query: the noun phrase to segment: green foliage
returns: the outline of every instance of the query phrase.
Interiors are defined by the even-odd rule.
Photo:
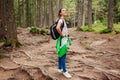
[[[4,55],[0,53],[0,59],[4,58]]]
[[[96,21],[96,23],[92,25],[92,29],[96,32],[100,33],[102,31],[108,27],[106,26],[102,23],[100,21]]]
[[[120,25],[118,24],[114,24],[114,30],[116,33],[120,33]]]
[[[101,30],[100,33],[111,33],[116,34],[120,33],[120,25],[118,24],[114,24],[114,29],[110,29],[103,27],[106,29]]]
[[[102,23],[102,22],[98,20],[98,21],[95,22],[97,23],[92,24],[92,28],[90,28],[86,26],[82,26],[80,29],[81,31],[86,32],[91,32],[92,31],[97,32],[102,34],[105,33],[111,33],[116,34],[120,33],[120,25],[118,24],[114,24],[114,29],[112,30],[107,28],[107,26]]]
[[[108,20],[106,16],[104,19],[103,17],[102,24],[105,26],[107,26]]]
[[[105,29],[100,32],[101,34],[104,33],[110,33],[114,30],[110,29],[107,28]]]
[[[46,31],[43,27],[40,31],[40,34],[44,35],[46,32]]]
[[[45,35],[47,31],[45,30],[47,29],[43,28],[40,29],[36,27],[31,27],[30,32],[30,33],[35,34],[40,34]]]
[[[8,47],[12,45],[11,44],[8,40],[4,45],[4,47]]]
[[[120,0],[116,0],[114,1],[115,3],[115,7],[114,8],[115,14],[114,17],[115,15],[114,22],[116,23],[120,22]]]
[[[2,38],[1,40],[0,38],[0,43],[3,42]]]
[[[99,20],[103,21],[104,19],[104,17],[105,19],[108,13],[108,0],[92,0],[92,9],[94,16],[94,18],[96,14],[96,19]]]
[[[93,29],[88,27],[89,26],[82,26],[80,29],[81,31],[86,32],[90,32],[95,31]]]
[[[35,27],[31,27],[30,32],[31,33],[33,34],[37,32],[37,28]]]
[[[14,46],[19,48],[19,47],[23,45],[19,42],[20,41],[15,40],[12,42],[16,45]],[[12,47],[12,46],[11,42],[7,41],[6,41],[3,46],[4,48],[7,47]]]

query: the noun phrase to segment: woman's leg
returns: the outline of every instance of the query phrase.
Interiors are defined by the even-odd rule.
[[[62,58],[59,57],[58,60],[58,69],[62,69]]]
[[[61,59],[62,69],[63,67],[63,72],[64,72],[68,71],[66,69],[66,53]]]

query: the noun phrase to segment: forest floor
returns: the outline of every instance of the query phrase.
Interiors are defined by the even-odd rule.
[[[67,57],[67,69],[73,77],[70,79],[65,78],[62,74],[57,71],[57,64],[58,66],[57,59],[57,54],[55,50],[55,41],[51,39],[47,36],[33,35],[29,33],[29,28],[18,28],[18,38],[22,45],[24,45],[19,48],[15,49],[12,51],[9,49],[5,49],[7,50],[0,49],[0,54],[4,54],[4,58],[0,59],[0,80],[120,80],[120,34],[115,34],[117,35],[111,34],[101,34],[93,32],[87,32],[75,31],[74,27],[69,29],[69,30],[72,40],[72,46],[69,47],[69,49]]]

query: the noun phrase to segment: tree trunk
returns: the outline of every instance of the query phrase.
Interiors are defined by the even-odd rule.
[[[63,0],[57,0],[57,10],[56,10],[58,14],[58,11],[64,6],[62,4]]]
[[[24,7],[24,0],[22,0],[21,9],[21,26],[24,27],[25,25],[25,17],[24,19],[25,15],[24,12],[25,14]]]
[[[49,0],[49,26],[51,26],[53,22],[53,18],[54,20],[53,15],[53,9],[52,4],[52,0]]]
[[[48,1],[44,1],[44,6],[43,13],[44,19],[43,17],[44,25],[42,26],[47,27],[49,24],[49,20],[48,7]]]
[[[26,27],[30,27],[31,25],[31,12],[30,5],[30,1],[28,0],[26,0],[25,4],[26,2]]]
[[[92,0],[88,0],[88,27],[92,27]]]
[[[6,17],[7,21],[6,19],[7,25],[7,41],[10,42],[12,47],[16,47],[17,41],[18,43],[17,36],[17,31],[15,23],[15,19],[14,10],[14,0],[4,0],[6,1],[5,5],[6,3],[6,10],[7,14],[6,12]]]
[[[21,0],[18,0],[18,24],[21,28]]]
[[[18,0],[18,23],[20,27],[26,26],[23,24],[25,24],[24,19],[24,0]]]
[[[77,13],[78,18],[77,21],[78,19],[77,26],[77,30],[79,30],[82,25],[82,0],[78,0],[77,8],[78,10],[78,15]]]
[[[42,13],[41,8],[42,3],[41,5],[42,1],[40,0],[36,0],[36,26],[39,27],[40,27],[41,21],[41,11]]]
[[[41,22],[40,27],[42,27],[44,26],[44,0],[41,0],[42,4],[41,5],[41,15],[40,24]]]
[[[95,8],[94,17],[94,23],[96,23],[96,10]]]
[[[6,22],[5,17],[5,12],[6,14],[5,9],[5,0],[1,0],[0,3],[0,39],[6,39],[6,35],[5,26]]]
[[[57,10],[57,14],[60,8],[59,5],[59,3],[60,5],[59,0],[57,0],[57,3],[56,1],[57,6],[56,6],[57,8],[56,12]]]
[[[85,22],[86,14],[86,0],[83,0],[83,11],[82,22],[82,26],[85,26]]]
[[[114,26],[113,25],[114,11],[113,12],[114,9],[114,0],[109,0],[109,4],[108,15],[108,29],[113,29]]]

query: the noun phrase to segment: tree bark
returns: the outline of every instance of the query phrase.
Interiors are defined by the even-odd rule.
[[[92,0],[88,0],[88,27],[92,27]]]
[[[41,8],[42,3],[41,5],[42,1],[40,0],[36,0],[36,26],[39,27],[40,27],[41,21],[41,11],[42,13]]]
[[[24,0],[18,0],[18,25],[21,27],[25,26],[24,23],[25,25],[24,18]]]
[[[47,2],[48,1],[43,1],[44,3],[42,4],[44,4],[43,8],[44,6],[43,11],[43,17],[44,15],[43,22],[44,20],[43,24],[44,28],[47,24],[47,19],[46,21],[47,17],[47,4],[46,6]]]
[[[26,27],[30,27],[31,25],[31,12],[30,5],[30,1],[28,0],[26,0],[25,4],[26,2]]]
[[[113,25],[114,11],[114,0],[109,0],[109,4],[108,15],[108,29],[113,29],[114,26]]]
[[[57,14],[59,10],[63,7],[62,2],[63,4],[63,0],[57,0],[56,4],[58,5],[56,5],[57,11],[56,9],[57,12]]]
[[[44,26],[44,0],[41,0],[42,4],[41,5],[41,15],[40,24],[41,22],[40,27],[42,27]]]
[[[5,10],[5,0],[1,0],[0,3],[0,39],[6,39],[6,35],[5,24],[6,26],[5,13],[6,13]]]
[[[78,12],[77,17],[78,17],[77,21],[78,19],[77,24],[77,30],[79,30],[82,25],[82,0],[78,0],[78,2],[77,6]]]
[[[83,11],[82,22],[82,26],[85,26],[85,22],[86,14],[86,0],[83,0]]]
[[[18,43],[17,36],[17,31],[15,23],[15,19],[14,10],[14,0],[4,0],[6,1],[5,5],[6,3],[6,13],[7,11],[6,15],[7,29],[7,41],[11,43],[12,47],[16,47],[17,41]]]
[[[51,26],[53,22],[53,18],[54,20],[53,15],[53,9],[52,4],[52,0],[49,0],[49,26]]]

